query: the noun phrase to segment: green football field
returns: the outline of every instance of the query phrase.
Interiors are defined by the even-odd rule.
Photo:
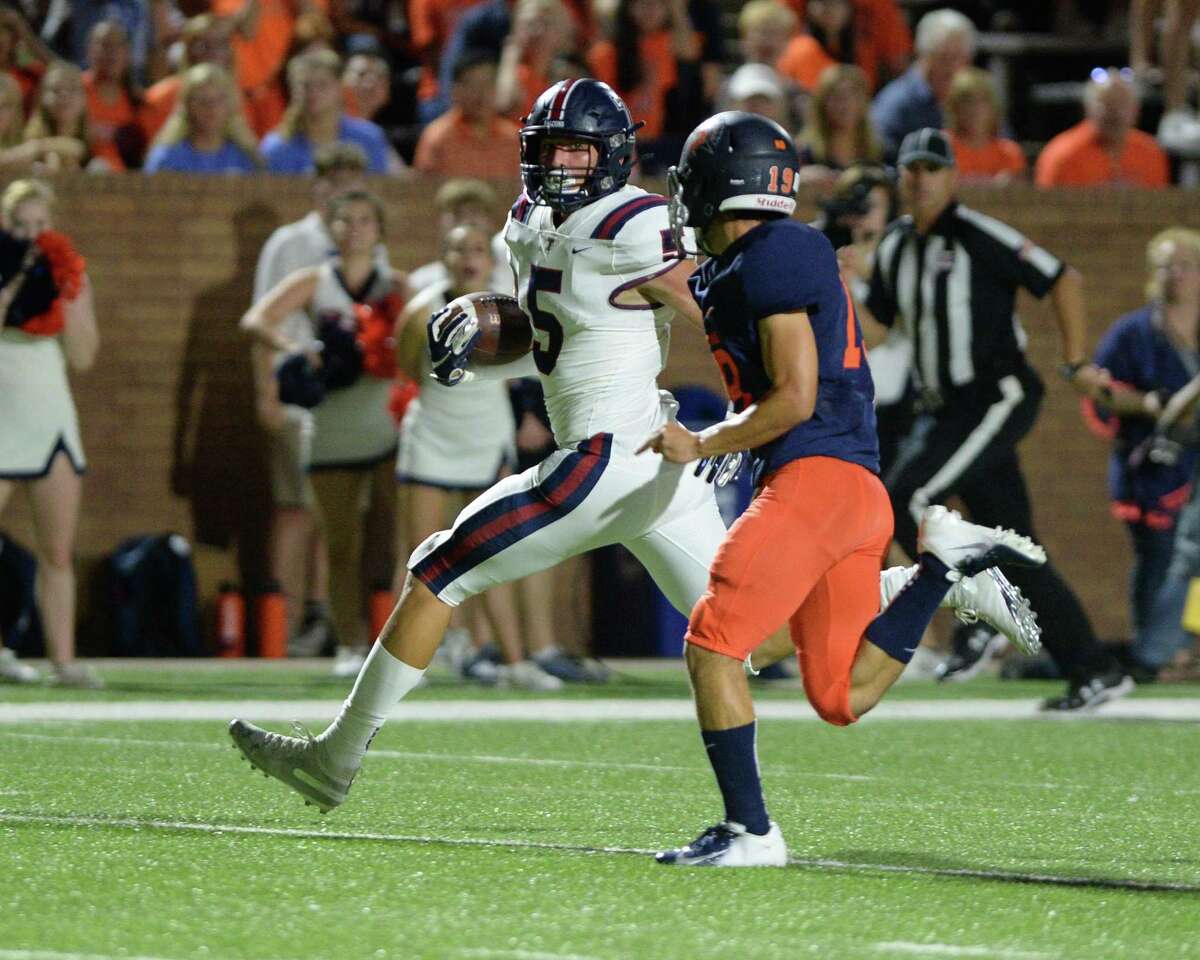
[[[782,826],[794,862],[785,870],[669,869],[652,863],[653,850],[686,842],[720,815],[719,804],[678,669],[627,668],[607,687],[552,696],[482,692],[437,678],[409,698],[377,738],[348,803],[326,817],[248,767],[230,746],[223,723],[242,713],[283,731],[293,715],[320,729],[348,685],[326,677],[321,666],[104,667],[110,689],[95,694],[0,686],[0,960],[135,958],[491,958],[517,960],[960,957],[1029,960],[1200,956],[1200,686],[1148,688],[1087,718],[1038,718],[1032,704],[1058,685],[988,681],[943,688],[921,682],[899,686],[879,714],[843,731],[810,720],[795,689],[760,690],[759,752],[772,815]]]

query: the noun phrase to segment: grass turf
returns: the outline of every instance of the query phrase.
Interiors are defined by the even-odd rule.
[[[811,722],[764,722],[758,743],[772,815],[782,824],[796,864],[784,871],[690,871],[659,868],[642,851],[685,842],[719,815],[717,796],[693,724],[678,721],[590,723],[475,722],[392,723],[381,732],[348,804],[322,819],[276,782],[254,776],[227,743],[221,724],[204,722],[60,722],[0,727],[0,957],[125,956],[172,958],[507,958],[518,960],[831,957],[1161,958],[1194,956],[1200,893],[1124,889],[1107,881],[1200,886],[1200,846],[1195,829],[1200,728],[1192,724],[946,720],[879,722],[839,731]],[[143,696],[263,698],[283,684],[281,673],[182,671],[169,682],[114,670],[109,680],[153,684]],[[682,681],[636,675],[612,690],[623,697],[644,683],[658,696],[684,695]],[[896,696],[942,696],[942,687],[898,687]],[[314,697],[338,696],[340,689],[313,675]],[[962,694],[987,695],[990,685],[968,684]],[[444,698],[451,688],[439,685],[420,695]],[[36,699],[70,698],[69,692],[42,691]],[[1028,697],[1056,688],[1020,685]],[[102,696],[138,696],[129,688]]]

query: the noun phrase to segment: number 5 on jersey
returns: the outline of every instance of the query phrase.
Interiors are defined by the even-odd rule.
[[[533,328],[533,350],[536,367],[541,374],[548,375],[553,371],[562,348],[564,336],[562,325],[556,316],[539,303],[538,294],[561,294],[563,271],[532,265],[527,291],[527,308]]]

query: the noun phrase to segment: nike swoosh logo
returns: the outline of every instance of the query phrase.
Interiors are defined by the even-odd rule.
[[[572,248],[571,253],[576,254],[583,252],[590,249],[590,244],[589,246],[585,246],[577,248]]]

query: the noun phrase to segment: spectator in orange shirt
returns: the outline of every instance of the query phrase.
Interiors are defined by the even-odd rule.
[[[17,11],[3,7],[0,11],[0,71],[10,74],[20,86],[23,105],[30,104],[37,86],[53,56],[51,51],[47,49],[33,33],[24,19]]]
[[[639,136],[639,145],[647,146],[666,132],[667,100],[678,82],[681,68],[686,69],[693,83],[699,84],[700,39],[691,26],[683,0],[620,0],[617,7],[613,41],[602,41],[592,46],[587,59],[595,77],[611,86],[627,104],[634,119],[646,124]]]
[[[255,117],[252,126],[256,134],[261,137],[276,127],[282,119],[286,104],[281,77],[285,63],[292,48],[297,19],[303,14],[312,11],[326,12],[329,0],[211,0],[211,12],[218,17],[228,18],[233,26],[233,44],[237,81]]]
[[[799,21],[795,13],[777,0],[751,0],[741,8],[737,23],[741,56],[745,63],[760,63],[775,68],[790,40],[799,28]]]
[[[989,180],[994,183],[1002,184],[1024,174],[1028,165],[1024,153],[1015,141],[998,136],[1001,120],[999,98],[991,74],[982,69],[971,67],[960,72],[954,80],[946,103],[947,133],[955,155],[959,177],[963,180]]]
[[[741,8],[737,21],[740,52],[745,65],[762,65],[769,68],[779,76],[787,100],[788,114],[794,118],[804,117],[808,94],[791,79],[778,74],[776,67],[791,38],[799,28],[799,21],[794,12],[778,0],[751,0]],[[725,103],[730,101],[728,85],[717,101]]]
[[[412,44],[423,63],[417,92],[420,118],[423,122],[430,122],[445,110],[444,91],[439,90],[438,75],[441,56],[462,14],[479,0],[409,0],[409,27]]]
[[[122,171],[129,167],[140,167],[146,145],[145,136],[139,122],[139,114],[144,94],[132,81],[129,43],[124,27],[116,21],[106,20],[96,25],[89,38],[88,57],[91,68],[82,74],[87,103],[88,122],[91,136],[90,147],[93,154],[104,159],[113,171]]]
[[[866,76],[859,67],[848,64],[837,64],[824,71],[809,103],[807,122],[798,142],[801,164],[799,179],[802,183],[814,184],[823,195],[832,191],[840,172],[856,163],[881,161],[883,149],[869,115],[870,95]]]
[[[1117,185],[1158,188],[1169,184],[1169,167],[1166,155],[1152,136],[1135,128],[1140,108],[1140,100],[1129,71],[1096,68],[1084,92],[1085,120],[1051,139],[1038,158],[1035,169],[1035,182],[1038,187]]]
[[[539,94],[553,84],[550,78],[553,63],[559,57],[570,54],[575,48],[575,22],[561,0],[518,0],[513,11],[512,28],[504,41],[497,74],[496,103],[498,112],[517,120],[528,113]]]
[[[212,64],[233,72],[233,52],[231,44],[231,22],[206,14],[201,14],[186,21],[181,34],[182,52],[178,72],[155,83],[146,91],[141,115],[142,125],[148,139],[153,141],[175,107],[184,75],[189,68],[204,63]],[[247,106],[245,112],[252,125],[255,118],[252,110]]]
[[[414,159],[414,167],[419,171],[457,177],[470,177],[488,180],[509,179],[515,182],[519,176],[519,129],[517,124],[497,114],[495,106],[496,63],[487,53],[467,52],[454,66],[450,109],[427,126],[420,137]]]
[[[38,88],[33,109],[25,128],[25,142],[39,142],[37,162],[42,172],[48,173],[85,168],[99,172],[111,169],[103,158],[93,158],[90,146],[91,140],[88,123],[85,93],[81,71],[73,64],[61,60],[48,69]]]
[[[877,90],[882,82],[897,76],[907,68],[913,49],[913,38],[904,15],[894,0],[785,0],[803,24],[807,21],[811,32],[813,23],[822,24],[823,37],[812,31],[829,61],[819,65],[809,74],[815,81],[806,87],[811,89],[822,70],[830,62],[849,62],[858,64],[868,76],[872,91]],[[818,60],[821,55],[808,44],[797,45],[793,39],[789,53],[794,51],[808,60]],[[852,42],[849,48],[830,46],[827,40],[844,29]],[[829,28],[843,15],[838,8],[849,7],[849,26]],[[781,61],[777,67],[786,75],[790,75],[789,65]]]
[[[781,74],[794,80],[802,89],[814,91],[824,70],[838,63],[857,63],[863,71],[872,90],[876,87],[877,58],[872,47],[855,36],[854,7],[850,0],[808,0],[805,13],[806,33],[792,38],[778,62],[777,68]]]

